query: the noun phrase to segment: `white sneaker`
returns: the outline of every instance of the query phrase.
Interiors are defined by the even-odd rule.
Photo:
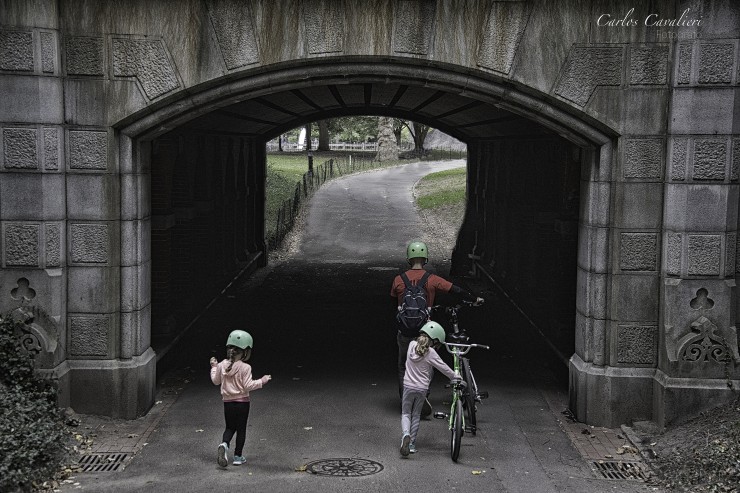
[[[225,441],[218,446],[218,457],[217,461],[220,467],[227,467],[228,463],[228,445]]]
[[[402,439],[400,451],[400,453],[403,457],[407,457],[409,454],[410,436],[408,435],[404,435]]]

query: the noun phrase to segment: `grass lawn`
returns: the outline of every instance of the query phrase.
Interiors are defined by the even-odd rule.
[[[422,178],[415,188],[415,193],[417,205],[423,209],[434,209],[439,207],[456,205],[464,203],[466,194],[466,177],[467,169],[464,167],[429,174]]]

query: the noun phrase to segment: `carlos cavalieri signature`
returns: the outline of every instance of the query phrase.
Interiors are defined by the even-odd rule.
[[[701,18],[695,18],[691,15],[689,7],[681,13],[680,18],[662,18],[659,14],[653,13],[649,14],[642,20],[642,24],[646,26],[661,27],[688,27],[701,25]],[[597,26],[622,27],[632,27],[640,25],[640,20],[633,17],[634,8],[631,8],[623,17],[613,16],[607,13],[600,15],[597,20]]]

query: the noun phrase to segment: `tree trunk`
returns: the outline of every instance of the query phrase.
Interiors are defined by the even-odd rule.
[[[392,118],[386,117],[379,117],[378,122],[378,151],[375,159],[379,161],[397,160],[399,155],[399,151],[394,134],[393,122]]]
[[[306,137],[306,150],[309,151],[312,149],[312,143],[311,130],[312,124],[310,123],[305,126],[306,132],[305,139]]]
[[[425,153],[424,146],[424,142],[429,131],[430,127],[416,122],[412,122],[413,130],[414,148],[414,152],[417,156],[421,156]]]
[[[283,140],[283,135],[279,135],[278,140],[278,150],[279,152],[283,152],[283,146],[282,148]]]
[[[330,140],[328,126],[326,120],[321,120],[318,122],[319,130],[319,141],[317,151],[330,151]]]

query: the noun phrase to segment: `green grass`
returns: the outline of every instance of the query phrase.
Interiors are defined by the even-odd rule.
[[[464,202],[466,197],[466,182],[467,170],[463,167],[429,174],[422,178],[415,188],[417,205],[423,209],[431,209],[444,206],[457,205]]]

